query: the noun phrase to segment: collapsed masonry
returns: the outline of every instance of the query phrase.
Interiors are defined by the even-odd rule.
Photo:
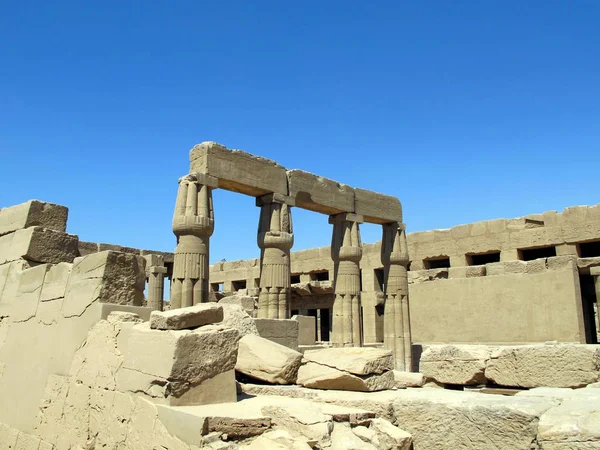
[[[600,448],[599,408],[600,346],[569,343],[521,345],[424,345],[424,352],[415,362],[421,373],[396,371],[394,354],[374,341],[367,347],[299,346],[308,317],[297,316],[294,320],[256,317],[253,297],[239,295],[218,299],[210,289],[220,271],[209,271],[210,281],[196,284],[200,258],[184,256],[179,259],[198,262],[176,272],[173,255],[99,244],[80,243],[77,236],[66,233],[67,208],[34,200],[0,211],[0,449],[138,448],[195,449],[343,449],[495,449],[502,448],[555,450]],[[543,268],[538,261],[489,263],[482,268],[453,267],[412,272],[412,290],[420,277],[423,285],[452,281],[439,274],[465,272],[469,278],[459,277],[468,293],[471,281],[497,278],[515,289],[530,280],[551,281],[558,300],[578,269],[596,267],[596,258],[585,259],[593,238],[594,208],[584,210],[585,226],[557,221],[559,230],[578,229],[588,238],[575,247],[579,255],[543,258]],[[163,310],[164,276],[180,276],[181,307]],[[310,292],[330,289],[323,280],[293,286]],[[281,288],[263,303],[280,313]],[[375,253],[366,251],[360,263],[363,278],[373,262]],[[185,239],[195,251],[208,252],[208,240]],[[553,320],[570,322],[570,310],[561,308]],[[417,268],[422,253],[412,252],[412,264]],[[519,240],[513,229],[507,232],[511,243]],[[440,331],[446,332],[452,326],[439,322]],[[294,298],[285,311],[294,311]],[[143,298],[146,279],[148,299]],[[490,236],[486,245],[496,245]]]

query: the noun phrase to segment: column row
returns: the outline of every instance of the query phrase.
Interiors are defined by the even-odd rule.
[[[185,307],[208,301],[209,271],[209,241],[214,229],[214,217],[212,191],[218,184],[216,179],[207,175],[195,174],[180,178],[173,223],[173,231],[177,238],[171,287],[171,308]],[[290,319],[290,254],[294,241],[291,209],[294,205],[293,198],[277,194],[269,194],[256,199],[256,205],[261,208],[258,227],[257,244],[261,250],[258,318]],[[329,217],[329,223],[333,225],[331,256],[334,262],[334,299],[331,341],[336,346],[362,346],[360,263],[362,256],[362,245],[359,226],[364,221],[362,216],[350,213],[341,213]],[[382,225],[383,229],[381,257],[384,268],[384,347],[393,351],[396,368],[403,370],[411,370],[411,342],[407,275],[408,255],[404,223],[394,222]]]

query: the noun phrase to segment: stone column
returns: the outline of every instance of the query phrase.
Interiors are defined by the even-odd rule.
[[[179,187],[173,221],[173,231],[177,238],[177,246],[175,250],[174,259],[173,277],[171,287],[171,308],[187,307],[204,302],[208,302],[209,284],[209,239],[214,230],[214,220],[212,194],[212,189],[218,186],[217,180],[213,177],[203,174],[191,174],[179,179]]]
[[[290,280],[291,276],[290,267],[290,253],[294,240],[290,206],[293,206],[293,200],[289,197],[276,194],[270,194],[265,196],[257,198],[257,204],[261,209],[257,239],[258,245],[261,249],[259,293],[258,318],[285,319],[290,319]]]
[[[396,222],[383,225],[383,235],[381,251],[381,257],[384,268],[384,290],[385,297],[384,324],[384,347],[394,353],[395,366],[397,370],[412,371],[412,344],[410,324],[407,268],[409,260],[405,229],[405,224]]]
[[[334,262],[334,286],[335,300],[334,298],[331,343],[336,346],[362,346],[360,288],[360,271],[359,264],[362,257],[362,246],[360,237],[359,224],[363,222],[363,216],[349,213],[342,213],[330,217],[329,221],[333,226],[333,234],[331,248],[331,255]]]
[[[153,254],[143,256],[146,260],[146,274],[148,281],[148,291],[147,306],[153,310],[161,311],[163,310],[164,290],[164,278],[167,273],[167,269],[164,265],[164,256]]]

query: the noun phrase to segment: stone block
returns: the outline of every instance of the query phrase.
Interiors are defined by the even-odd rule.
[[[530,388],[537,387],[582,387],[599,380],[600,374],[600,345],[574,344],[543,344],[539,345],[529,345],[504,347],[493,352],[485,370],[485,376],[497,384],[504,386],[514,386]]]
[[[453,449],[474,450],[529,449],[535,444],[540,416],[557,404],[553,400],[543,399],[529,399],[497,395],[484,395],[479,393],[455,391],[442,389],[408,389],[396,392],[393,407],[396,425],[401,429],[411,434],[415,449]]]
[[[421,373],[428,379],[445,384],[468,385],[485,383],[486,379],[484,374],[487,362],[490,358],[491,354],[491,348],[486,346],[468,345],[431,345],[425,350],[421,356],[419,368]]]
[[[425,383],[425,377],[422,373],[414,372],[406,372],[402,371],[394,370],[394,387],[398,389],[404,389],[410,387],[422,387]]]
[[[165,386],[166,400],[170,405],[193,405],[205,402],[216,403],[232,401],[232,392],[235,393],[235,380],[232,373],[226,374],[234,369],[237,357],[238,343],[238,334],[236,330],[213,325],[209,325],[193,330],[162,331],[150,329],[148,322],[131,327],[122,368],[130,371],[129,391],[137,378],[142,391],[149,383],[149,377],[154,380],[151,384]]]
[[[250,334],[258,336],[259,334],[255,321],[241,306],[234,304],[224,303],[219,305],[223,308],[223,316],[224,314],[222,325],[231,328],[236,329],[238,332],[240,337]]]
[[[248,315],[253,316],[257,307],[255,297],[247,295],[234,294],[230,296],[224,297],[217,302],[222,305],[225,304],[234,304],[240,306]]]
[[[388,370],[392,370],[394,365],[391,351],[372,348],[360,347],[347,347],[345,348],[332,348],[317,350],[309,350],[304,353],[305,360],[323,365],[325,365],[357,375],[363,375],[380,374]]]
[[[122,305],[113,303],[100,303],[100,317],[105,320],[108,320],[109,316],[113,313],[117,313],[134,314],[138,316],[141,320],[146,322],[150,320],[150,316],[152,309],[147,307],[126,305]]]
[[[68,280],[63,307],[63,316],[68,317],[79,315],[90,305],[95,302],[112,303],[123,305],[141,306],[143,298],[143,293],[145,286],[145,274],[144,261],[142,257],[130,254],[111,251],[105,251],[77,258],[74,263]]]
[[[302,358],[302,354],[294,350],[288,348],[264,338],[253,335],[246,335],[240,339],[236,366],[235,367],[236,371],[260,380],[275,384],[295,384],[298,371]]]
[[[299,323],[297,321],[289,319],[269,319],[261,318],[259,319],[254,319],[259,335],[264,338],[285,346],[294,350],[298,350]]]
[[[204,142],[195,146],[190,152],[190,172],[196,172],[209,175],[218,179],[218,187],[256,197],[273,192],[288,195],[286,169],[273,161],[238,150],[230,150],[223,146],[214,142]]]
[[[13,302],[11,317],[14,322],[25,321],[35,317],[38,307],[43,284],[47,273],[51,264],[42,264],[29,269],[24,270],[21,274],[14,303]]]
[[[0,236],[13,232],[17,230],[34,226],[38,226],[58,231],[65,232],[66,228],[68,213],[68,208],[60,205],[44,202],[37,200],[31,200],[22,204],[6,208],[0,209]]]
[[[314,345],[316,341],[316,319],[314,316],[310,316],[294,315],[291,319],[298,321],[299,325],[298,345]]]
[[[354,213],[364,216],[364,222],[383,224],[386,223],[395,222],[402,223],[402,207],[398,198],[362,189],[355,188],[355,204]]]
[[[64,297],[67,283],[72,267],[72,263],[60,263],[50,267],[46,275],[40,298],[41,302],[53,300]]]
[[[153,311],[150,316],[150,328],[161,330],[178,330],[195,328],[210,324],[218,323],[223,320],[223,307],[214,303],[202,303],[189,307],[179,308],[167,311]]]
[[[538,442],[543,449],[556,450],[583,450],[600,448],[600,406],[597,398],[570,398],[564,400],[557,406],[544,413],[540,419],[538,429]]]
[[[28,227],[0,237],[0,264],[23,258],[30,261],[42,263],[49,263],[56,264],[62,262],[72,262],[78,253],[78,237],[63,232],[46,229],[39,227]]]
[[[32,266],[25,260],[18,260],[6,264],[0,265],[0,316],[9,314],[7,309],[14,301],[20,278],[22,272]]]
[[[351,187],[323,177],[299,170],[291,170],[287,172],[289,192],[290,196],[295,199],[296,206],[329,215],[345,212],[354,212],[354,191]]]
[[[328,366],[312,362],[308,362],[301,366],[298,372],[297,384],[310,388],[370,392],[390,389],[394,387],[394,376],[393,371],[387,371],[380,374],[361,376],[357,375]]]

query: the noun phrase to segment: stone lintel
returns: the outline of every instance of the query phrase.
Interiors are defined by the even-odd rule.
[[[207,186],[213,188],[218,188],[219,186],[219,179],[215,177],[205,173],[198,172],[194,172],[189,174],[196,178],[196,180],[199,184]]]
[[[256,198],[256,206],[260,207],[266,204],[276,203],[285,204],[289,206],[295,206],[296,204],[294,198],[283,194],[275,193],[270,193]]]
[[[360,215],[361,214],[347,213],[342,213],[338,214],[329,216],[329,223],[332,224],[336,223],[338,221],[344,221],[355,222],[359,224],[364,223],[364,216]]]
[[[402,214],[402,207],[398,198],[383,194],[358,188],[354,188],[355,198],[355,205],[354,212],[364,216],[365,221],[371,223],[383,224],[393,222],[397,222],[401,223],[403,219]]]

